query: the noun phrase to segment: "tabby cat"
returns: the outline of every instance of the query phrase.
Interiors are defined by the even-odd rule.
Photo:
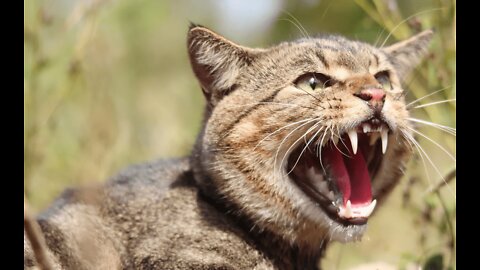
[[[202,26],[191,25],[188,34],[187,45],[192,68],[199,82],[206,100],[203,124],[190,157],[157,161],[131,166],[103,185],[66,190],[37,220],[46,240],[49,256],[58,269],[319,269],[320,259],[330,241],[348,242],[360,240],[365,231],[368,218],[385,200],[404,173],[405,165],[413,151],[409,141],[412,135],[401,82],[425,54],[433,32],[425,31],[388,47],[381,48],[335,35],[326,35],[281,43],[268,49],[250,48],[239,45]],[[28,239],[24,236],[24,267],[29,270],[37,264]]]

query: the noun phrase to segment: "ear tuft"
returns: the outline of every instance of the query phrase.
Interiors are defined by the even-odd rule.
[[[201,85],[203,91],[208,101],[214,105],[233,88],[240,73],[251,61],[250,49],[245,47],[240,46],[228,40],[222,36],[205,27],[194,24],[191,24],[188,34],[187,41],[189,57],[194,72]]]
[[[191,28],[200,27],[205,28],[205,27],[199,24],[197,24],[191,21],[189,21],[189,30],[193,29]]]
[[[385,51],[389,57],[389,59],[397,70],[397,72],[402,79],[419,63],[428,52],[428,47],[432,38],[434,34],[434,30],[426,30],[408,39],[401,41],[383,49],[384,53]]]

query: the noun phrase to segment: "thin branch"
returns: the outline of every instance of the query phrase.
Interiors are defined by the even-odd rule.
[[[446,185],[456,177],[456,168],[449,173],[448,173],[444,179],[444,181],[439,181],[439,183],[433,188],[428,192],[430,193],[437,193],[440,189],[441,188]]]
[[[450,265],[451,267],[453,263],[453,259],[455,256],[456,248],[455,250],[456,242],[456,238],[455,233],[452,222],[452,219],[448,211],[448,209],[444,200],[439,191],[441,187],[442,187],[455,178],[456,178],[456,169],[453,169],[445,178],[445,182],[439,182],[439,183],[433,190],[440,202],[445,215],[445,218],[447,226],[449,233],[451,246],[449,246],[452,255],[450,259]]]
[[[47,249],[44,237],[38,224],[34,218],[32,218],[27,208],[26,199],[24,199],[24,228],[27,238],[30,243],[36,260],[38,265],[39,269],[44,270],[52,270],[54,269],[50,260],[48,256]]]

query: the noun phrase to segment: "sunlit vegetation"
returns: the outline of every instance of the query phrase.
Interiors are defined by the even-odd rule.
[[[201,92],[190,68],[186,52],[185,38],[189,20],[205,25],[242,44],[254,47],[268,46],[280,41],[314,35],[320,32],[334,32],[381,46],[387,45],[425,29],[434,28],[436,32],[429,55],[405,83],[412,114],[418,130],[416,137],[420,146],[413,148],[417,154],[401,183],[387,203],[370,222],[366,236],[361,243],[332,245],[323,264],[326,269],[346,269],[363,263],[382,261],[404,270],[417,264],[427,269],[455,269],[456,182],[455,171],[456,134],[455,33],[455,1],[446,0],[404,1],[387,0],[323,1],[278,1],[268,22],[263,21],[261,29],[251,24],[244,30],[252,35],[235,33],[244,20],[248,20],[248,14],[239,17],[233,28],[223,21],[218,1],[159,1],[149,0],[87,1],[25,0],[24,40],[24,180],[26,197],[33,211],[40,212],[66,187],[104,181],[128,164],[159,158],[187,155],[199,130],[204,102]],[[224,1],[228,6],[240,1]],[[243,1],[254,5],[260,1]]]

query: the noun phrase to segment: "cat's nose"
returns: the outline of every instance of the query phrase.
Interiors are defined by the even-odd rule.
[[[367,101],[367,102],[370,106],[376,110],[380,111],[383,107],[384,101],[385,103],[385,98],[386,94],[384,90],[380,88],[365,88],[367,89],[363,89],[356,93],[354,95],[363,100]]]

